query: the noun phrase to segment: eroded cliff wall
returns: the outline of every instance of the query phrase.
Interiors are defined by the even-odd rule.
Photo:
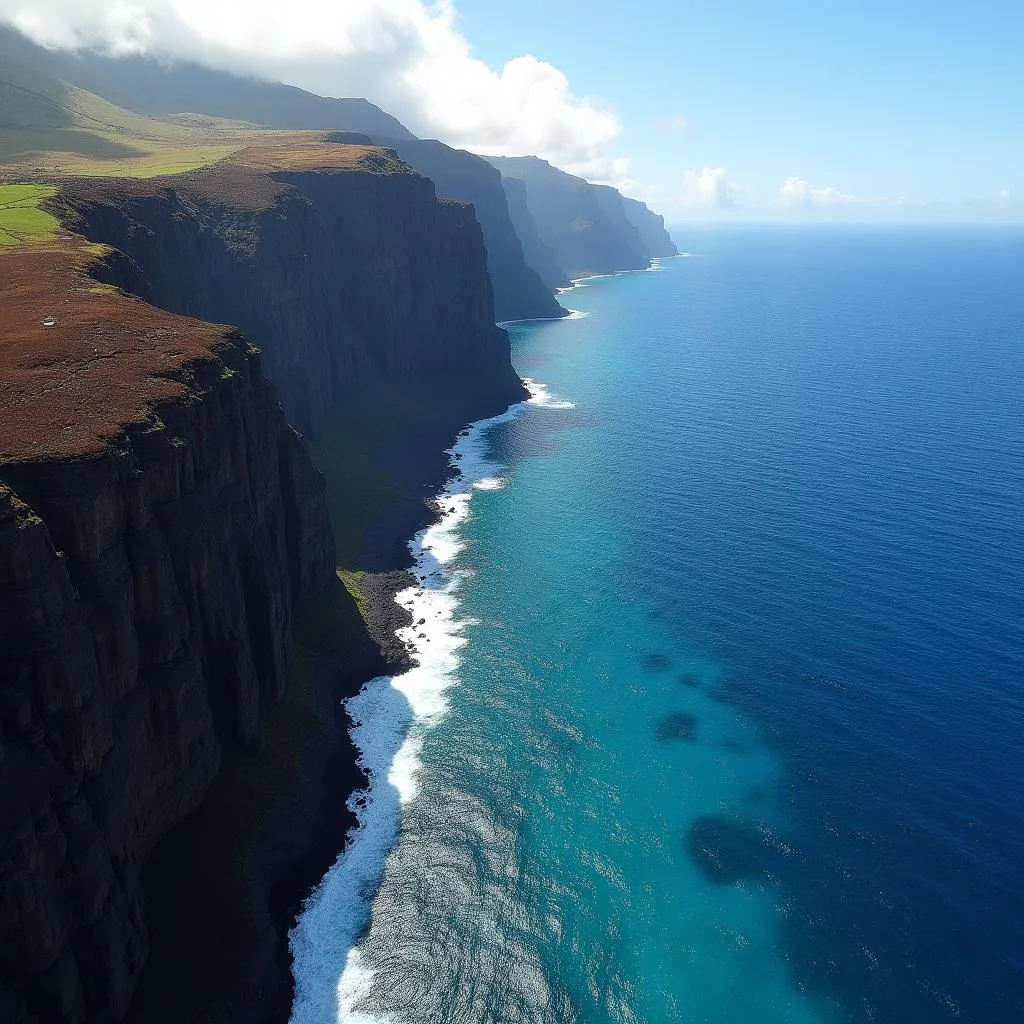
[[[0,1019],[11,1024],[101,1024],[123,1016],[148,949],[138,874],[155,843],[198,806],[216,773],[226,744],[260,744],[261,705],[281,697],[288,676],[292,609],[334,579],[334,552],[321,479],[300,439],[288,424],[255,351],[236,331],[171,316],[89,281],[82,267],[93,256],[44,253],[0,256],[4,277],[0,292],[0,667]],[[44,327],[39,311],[51,310],[56,323]]]
[[[631,224],[637,229],[651,257],[672,257],[678,255],[678,249],[666,228],[664,217],[651,211],[644,202],[626,197],[622,197],[624,211]]]
[[[200,805],[230,748],[251,749],[262,744],[262,722],[288,680],[294,612],[299,603],[338,583],[325,486],[291,420],[314,432],[356,395],[373,416],[373,396],[386,390],[415,398],[430,429],[453,433],[467,420],[498,411],[525,395],[510,362],[508,336],[496,326],[483,241],[471,206],[437,200],[433,186],[387,151],[307,140],[244,152],[210,170],[168,179],[63,183],[50,209],[89,238],[65,233],[33,249],[1,255],[0,298],[0,1019],[18,1024],[111,1024],[124,1016],[148,952],[139,875],[156,843]],[[305,806],[316,806],[319,780],[300,770]],[[274,863],[303,855],[301,835]],[[265,986],[279,1000],[285,985],[276,977]],[[257,955],[273,969],[273,948]]]
[[[536,157],[486,157],[505,177],[523,181],[528,209],[541,240],[554,252],[557,264],[570,278],[628,270],[642,270],[649,265],[649,257],[637,231],[627,220],[621,208],[621,199],[616,191],[605,186],[595,186],[581,178],[569,174]]]
[[[465,382],[467,404],[484,401],[496,409],[523,397],[522,387],[511,366],[507,334],[495,326],[493,298],[482,235],[471,205],[437,200],[433,184],[386,151],[328,144],[317,148],[317,165],[303,171],[265,166],[263,154],[240,158],[236,164],[172,178],[128,183],[83,183],[64,190],[64,215],[90,240],[109,244],[131,257],[148,284],[146,298],[164,309],[237,326],[264,351],[265,369],[276,385],[291,422],[315,436],[331,409],[349,393],[383,379],[457,375]]]
[[[541,238],[528,207],[525,182],[512,176],[501,179],[506,194],[510,217],[520,240],[525,259],[550,289],[568,288],[572,282],[558,263],[553,250]]]

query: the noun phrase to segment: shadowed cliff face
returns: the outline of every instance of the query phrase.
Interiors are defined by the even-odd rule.
[[[595,200],[609,227],[619,241],[625,258],[643,268],[649,264],[651,255],[640,233],[627,216],[624,199],[615,188],[605,185],[592,185]]]
[[[0,256],[0,1018],[18,1024],[106,1024],[123,1018],[148,951],[139,878],[155,844],[201,804],[229,749],[260,746],[267,707],[282,696],[289,668],[294,608],[337,582],[325,486],[277,399],[280,392],[293,419],[314,432],[357,395],[369,406],[384,385],[423,404],[423,423],[447,436],[469,419],[499,411],[525,394],[510,362],[508,336],[496,327],[481,233],[470,206],[437,201],[432,185],[386,151],[300,140],[292,147],[255,147],[208,171],[163,180],[82,182],[64,186],[50,208],[93,240],[118,247],[102,258],[79,237],[59,234],[50,246]],[[242,325],[263,354],[234,331],[210,320]],[[301,837],[279,859],[302,855]],[[259,963],[275,963],[269,946]],[[266,986],[281,995],[280,978]]]
[[[276,386],[291,422],[315,436],[330,411],[345,395],[376,381],[453,373],[475,378],[497,408],[522,397],[522,387],[511,366],[507,335],[494,324],[493,298],[480,228],[470,206],[437,200],[432,183],[389,155],[374,168],[252,171],[236,167],[147,182],[76,185],[63,193],[79,231],[91,240],[112,245],[134,260],[146,281],[146,298],[164,309],[238,326],[263,351],[266,370]],[[224,178],[231,179],[231,194],[225,195]],[[327,151],[354,147],[326,146]]]
[[[570,279],[558,264],[553,250],[541,238],[528,207],[525,182],[519,179],[510,177],[501,179],[507,199],[510,217],[521,242],[524,256],[530,266],[534,268],[546,285],[552,289],[565,288],[571,285]]]
[[[639,233],[651,257],[670,257],[678,255],[678,249],[665,227],[664,218],[650,210],[643,202],[626,197],[622,197],[623,208],[626,216]]]
[[[524,257],[524,244],[510,215],[510,209],[498,172],[484,159],[466,151],[453,149],[437,141],[415,140],[389,140],[378,137],[379,144],[393,147],[400,157],[420,173],[433,181],[440,196],[472,204],[484,238],[490,275],[493,282],[496,318],[500,321],[558,317],[566,314],[552,294],[552,289],[560,285],[549,285]]]
[[[557,264],[570,278],[621,271],[645,269],[649,264],[649,254],[638,232],[626,218],[619,193],[606,186],[594,186],[582,179],[568,174],[535,157],[487,158],[505,177],[523,181],[528,209],[540,238],[554,253]]]
[[[52,1024],[114,1021],[124,1014],[147,950],[138,875],[153,845],[201,803],[227,744],[259,745],[261,704],[281,697],[288,673],[293,607],[334,579],[334,553],[321,478],[312,467],[304,443],[287,424],[254,350],[235,332],[162,314],[90,282],[58,256],[22,257],[2,256],[3,361],[0,409],[0,1020]],[[41,328],[39,308],[57,312],[56,328]]]

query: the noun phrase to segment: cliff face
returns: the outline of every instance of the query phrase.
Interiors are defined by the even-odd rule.
[[[553,250],[541,238],[528,207],[525,181],[507,176],[502,181],[508,204],[510,218],[521,243],[524,256],[529,265],[537,272],[547,287],[554,289],[570,287],[570,279],[558,264]]]
[[[664,218],[650,210],[643,202],[626,197],[622,197],[623,208],[626,216],[639,233],[647,250],[651,257],[670,257],[678,255],[678,249],[665,227]]]
[[[620,241],[625,258],[640,267],[645,267],[649,264],[650,258],[653,254],[649,252],[641,235],[627,215],[623,196],[614,188],[606,185],[591,185],[598,206],[602,212],[610,229]]]
[[[522,398],[522,386],[511,367],[507,335],[497,328],[482,236],[471,206],[437,200],[433,185],[387,151],[340,145],[311,145],[284,162],[261,151],[246,151],[232,164],[173,178],[131,182],[77,184],[63,189],[64,215],[89,240],[109,244],[129,256],[146,280],[146,298],[162,308],[208,320],[235,324],[263,350],[266,372],[275,383],[291,422],[315,435],[330,410],[349,393],[380,380],[459,374],[497,408]]]
[[[472,204],[483,234],[494,292],[495,314],[499,321],[561,317],[566,312],[553,297],[552,289],[525,258],[522,237],[517,235],[499,173],[484,159],[466,151],[453,149],[437,141],[417,140],[390,140],[377,138],[379,144],[393,147],[399,156],[417,171],[432,180],[441,196]]]
[[[260,743],[260,704],[280,698],[287,678],[292,607],[333,580],[334,555],[321,478],[311,465],[304,443],[288,425],[255,351],[235,331],[163,313],[86,277],[92,254],[79,250],[0,255],[3,345],[0,349],[0,937],[0,1020],[46,1024],[97,1024],[118,1019],[126,1009],[147,950],[138,873],[154,844],[197,807],[219,767],[224,745]],[[42,326],[41,309],[55,316],[56,326]]]
[[[614,190],[592,185],[583,179],[570,175],[535,157],[498,158],[487,157],[505,178],[516,178],[524,183],[527,206],[540,238],[554,252],[557,265],[571,278],[619,271],[644,269],[649,263],[648,255],[637,233],[613,198],[619,195]]]
[[[358,395],[373,416],[373,397],[389,389],[431,409],[441,394],[444,431],[524,397],[504,332],[496,327],[482,238],[471,207],[437,200],[432,185],[384,150],[327,144],[303,137],[289,145],[248,150],[208,171],[164,180],[67,182],[49,208],[99,246],[71,234],[0,256],[0,1020],[14,1024],[111,1024],[124,1016],[148,950],[139,877],[155,844],[202,803],[228,749],[260,746],[264,709],[285,692],[295,607],[337,582],[325,487],[262,369],[269,368],[294,420],[313,430]],[[290,839],[265,857],[276,865],[305,852]],[[235,330],[208,321],[239,323],[262,348],[262,355]],[[321,749],[322,775],[332,766],[331,751]],[[316,793],[303,791],[304,806],[318,807]]]
[[[59,116],[61,105],[50,96],[35,97],[40,90],[62,97],[69,82],[127,109],[153,116],[189,112],[278,128],[335,132],[351,136],[363,133],[360,142],[394,148],[417,172],[433,180],[441,197],[472,203],[486,243],[488,263],[494,286],[495,313],[498,320],[564,316],[555,298],[524,259],[520,243],[511,224],[499,176],[483,158],[435,142],[418,140],[395,118],[362,98],[330,99],[291,86],[234,75],[186,62],[170,64],[142,56],[110,58],[86,52],[72,54],[40,48],[13,30],[0,27],[0,65],[5,69],[0,88],[0,107],[12,109],[15,101],[25,112],[21,119],[26,125],[46,126]],[[105,140],[96,139],[89,146],[94,156],[103,155],[97,149]],[[117,155],[117,145],[106,141],[109,156]],[[5,97],[5,87],[17,90]]]

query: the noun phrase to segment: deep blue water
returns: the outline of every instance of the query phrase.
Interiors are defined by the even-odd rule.
[[[534,405],[482,438],[506,486],[473,492],[468,515],[439,540],[461,544],[445,570],[462,648],[446,650],[449,690],[415,730],[416,789],[406,792],[379,890],[368,874],[373,916],[358,946],[358,998],[340,1019],[415,1022],[946,1022],[1000,1024],[1024,1020],[1024,231],[764,228],[695,232],[679,240],[691,253],[654,272],[593,281],[564,298],[585,318],[512,328],[515,365],[574,408]],[[322,894],[318,948],[340,911]]]

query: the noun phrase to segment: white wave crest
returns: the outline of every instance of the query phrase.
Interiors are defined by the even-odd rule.
[[[503,489],[507,484],[507,480],[501,477],[489,477],[479,480],[474,483],[474,489],[479,490],[490,491]]]
[[[557,399],[552,395],[544,383],[528,378],[523,378],[525,384],[530,392],[531,396],[528,400],[528,404],[551,409],[575,409],[575,404],[569,401]]]

